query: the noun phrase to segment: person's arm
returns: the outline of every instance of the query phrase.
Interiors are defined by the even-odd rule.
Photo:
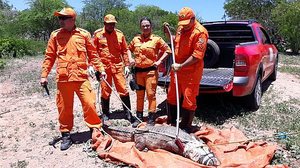
[[[122,38],[121,51],[121,55],[123,62],[125,65],[125,66],[129,66],[130,64],[129,55],[128,48],[125,37],[122,33]]]
[[[97,50],[91,38],[91,37],[90,33],[87,33],[86,38],[86,45],[88,60],[88,62],[94,66],[96,70],[96,71],[95,75],[98,81],[102,78],[106,79],[107,75],[105,72],[105,70],[103,64],[100,60],[100,58],[97,52]]]
[[[134,39],[131,39],[133,40],[129,43],[127,52],[130,64],[131,68],[133,66],[135,66],[135,61],[133,57],[132,53],[134,50]]]
[[[158,42],[158,47],[159,47],[161,52],[163,52],[162,56],[155,62],[154,63],[153,65],[157,67],[158,66],[168,57],[171,52],[171,50],[167,43],[161,38],[160,38]]]
[[[42,64],[42,69],[40,83],[43,86],[48,84],[47,76],[48,76],[55,62],[57,56],[56,53],[57,48],[55,42],[54,38],[54,34],[52,33],[48,42],[45,54],[45,56],[44,60]]]
[[[184,67],[192,65],[200,61],[200,59],[193,56],[190,56],[185,62],[181,64],[177,63],[172,64],[172,67],[174,71],[177,71]]]
[[[178,71],[179,70],[183,67],[189,66],[192,65],[197,62],[203,60],[205,53],[207,45],[207,41],[208,37],[207,34],[203,33],[200,33],[194,37],[197,38],[193,41],[195,41],[193,46],[194,48],[194,50],[191,56],[185,61],[181,64],[176,63],[172,64],[172,67],[174,71]]]
[[[96,69],[96,71],[102,72],[106,71],[105,70],[101,61],[100,62],[100,57],[98,55],[97,50],[93,42],[92,43],[91,35],[88,33],[86,36],[86,45],[88,60],[88,62],[92,64]]]
[[[129,65],[130,67],[135,65],[135,61],[133,57],[132,58],[132,54],[130,50],[128,48],[127,53],[129,60]]]

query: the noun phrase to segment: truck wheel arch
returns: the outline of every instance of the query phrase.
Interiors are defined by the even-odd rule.
[[[273,69],[273,71],[269,77],[270,80],[275,81],[277,78],[278,64],[279,59],[278,54],[277,54],[275,63]]]
[[[264,65],[260,64],[255,77],[255,81],[253,85],[252,89],[249,95],[245,96],[245,101],[246,105],[250,110],[254,111],[258,110],[259,107],[261,103],[262,91],[262,80],[263,70],[263,66]]]

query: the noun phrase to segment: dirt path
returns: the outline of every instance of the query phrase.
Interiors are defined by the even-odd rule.
[[[83,150],[84,145],[83,141],[87,140],[89,136],[88,129],[84,124],[80,104],[77,98],[75,98],[74,115],[74,127],[73,132],[79,132],[82,136],[77,138],[78,144],[74,144],[69,150],[61,152],[57,143],[56,148],[47,144],[54,137],[59,135],[58,128],[56,107],[54,97],[54,83],[50,89],[51,94],[50,98],[42,94],[42,90],[39,85],[39,75],[40,73],[41,57],[33,59],[33,58],[20,59],[12,61],[8,68],[1,72],[0,81],[0,136],[0,167],[91,167],[116,167],[114,165],[107,163],[97,158],[88,157]],[[300,99],[300,80],[291,75],[283,73],[278,73],[278,80],[272,83],[275,93],[281,96],[281,101],[287,100],[291,98]],[[111,109],[113,111],[121,109],[121,104],[116,97],[112,94]],[[166,96],[165,92],[160,88],[158,88],[157,100],[158,104],[164,101]],[[133,110],[135,108],[135,96],[134,92],[130,92]],[[49,76],[54,78],[54,72]],[[147,102],[144,107],[147,108]]]

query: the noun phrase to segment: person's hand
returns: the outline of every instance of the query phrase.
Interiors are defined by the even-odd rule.
[[[131,67],[135,66],[135,60],[131,58],[129,60],[129,66]]]
[[[43,76],[40,80],[41,87],[42,86],[44,86],[48,84],[48,82],[47,78],[43,78]]]
[[[103,72],[96,71],[95,74],[97,81],[101,81],[101,79],[102,79],[106,80],[107,76],[107,75],[104,70]]]
[[[164,27],[169,27],[169,23],[165,22],[163,24]]]
[[[100,78],[106,80],[107,79],[107,75],[105,71],[104,71],[102,72],[101,73]]]
[[[168,34],[169,33],[168,30],[170,25],[168,24],[170,23],[165,22],[163,23],[164,33]]]
[[[93,66],[88,66],[88,72],[90,77],[93,78],[94,78],[95,74],[95,70],[94,70]]]
[[[130,70],[128,66],[125,66],[124,71],[124,73],[126,77],[127,78],[130,72]]]
[[[175,72],[181,69],[182,68],[182,64],[175,63],[171,65],[173,66],[172,67],[173,71],[175,71]]]

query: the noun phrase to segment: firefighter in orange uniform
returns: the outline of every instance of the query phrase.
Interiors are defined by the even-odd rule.
[[[88,80],[87,67],[88,62],[94,65],[100,77],[105,77],[106,75],[102,64],[98,56],[95,48],[92,42],[90,32],[75,26],[76,14],[72,8],[63,8],[60,12],[57,11],[53,14],[58,17],[61,28],[52,32],[46,49],[45,58],[42,65],[42,70],[40,82],[42,86],[47,85],[48,81],[47,78],[56,60],[56,76],[57,88],[56,101],[58,109],[60,126],[59,129],[62,134],[61,150],[67,150],[72,144],[70,132],[73,126],[73,109],[74,91],[81,101],[83,110],[85,122],[92,132],[96,128],[101,128],[102,124],[101,121],[96,112],[95,100],[96,98],[90,83]]]
[[[157,66],[161,64],[164,59],[172,52],[166,42],[160,37],[156,35],[152,34],[152,25],[150,19],[146,18],[142,18],[140,21],[140,26],[142,34],[135,36],[129,45],[129,49],[135,56],[135,66],[136,78],[139,88],[136,92],[137,96],[137,109],[136,113],[138,118],[143,121],[143,113],[145,90],[147,95],[149,105],[148,110],[148,124],[153,125],[155,120],[156,106],[156,92],[158,76]],[[133,124],[133,127],[135,127],[140,123],[137,119]],[[160,57],[159,59],[159,55],[163,55]]]
[[[197,105],[196,102],[196,98],[198,94],[200,81],[202,77],[204,63],[203,59],[206,50],[208,38],[208,33],[206,29],[195,19],[195,15],[192,9],[188,7],[183,7],[178,14],[179,19],[177,32],[174,40],[175,56],[176,63],[172,64],[171,80],[169,85],[167,98],[168,106],[168,124],[175,125],[176,123],[176,111],[177,113],[176,102],[176,94],[174,74],[174,70],[177,72],[178,80],[179,96],[184,98],[181,107],[182,119],[180,123],[180,128],[190,132],[192,127],[192,123]]]
[[[126,87],[126,78],[130,71],[128,66],[130,65],[129,58],[131,58],[131,54],[128,49],[124,34],[119,30],[115,28],[115,24],[117,23],[116,18],[111,14],[109,14],[104,17],[104,28],[99,29],[94,32],[94,43],[96,47],[101,60],[104,65],[107,76],[107,82],[111,85],[113,79],[117,92],[119,93],[120,97],[123,102],[123,109],[126,114],[126,118],[130,121],[132,121],[131,107],[129,93]],[[112,91],[110,87],[103,80],[101,83],[102,93],[101,98],[101,102],[103,113],[103,119],[107,120],[109,116],[109,112],[110,96]]]

